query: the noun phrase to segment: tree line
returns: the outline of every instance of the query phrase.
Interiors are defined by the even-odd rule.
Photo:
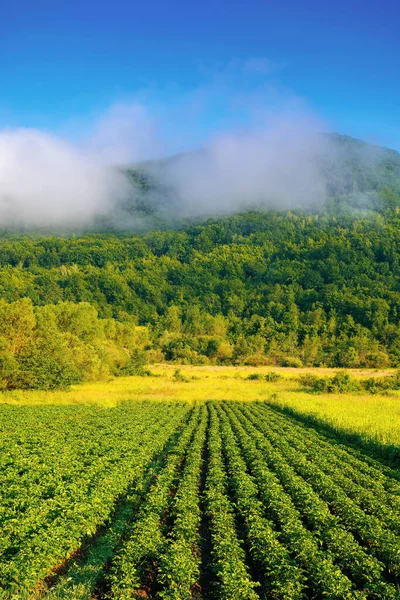
[[[61,302],[55,305],[34,306],[28,297],[9,303],[0,299],[0,390],[21,389],[52,389],[68,387],[72,384],[106,378],[112,375],[131,374],[140,371],[145,361],[145,348],[148,342],[146,329],[111,319],[100,319],[96,309],[87,303]]]

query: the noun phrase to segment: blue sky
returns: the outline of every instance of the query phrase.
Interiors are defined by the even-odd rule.
[[[35,127],[56,132],[84,128],[112,104],[140,101],[156,111],[160,120],[164,117],[166,135],[172,136],[184,112],[187,137],[200,144],[203,132],[216,128],[238,126],[246,119],[249,105],[257,104],[259,97],[266,104],[300,103],[321,119],[327,128],[400,149],[400,8],[395,1],[348,0],[331,2],[311,1],[215,1],[124,2],[78,1],[60,2],[17,0],[3,3],[0,16],[0,127]],[[202,108],[191,115],[188,106],[198,103]]]

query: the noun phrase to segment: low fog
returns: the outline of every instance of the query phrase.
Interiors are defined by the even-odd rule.
[[[139,226],[142,218],[131,209],[138,203],[160,204],[164,214],[172,218],[227,214],[248,208],[263,207],[286,208],[308,207],[326,201],[326,185],[318,167],[318,157],[327,150],[327,139],[319,134],[321,126],[319,119],[292,112],[264,115],[253,125],[214,133],[202,142],[202,148],[197,152],[182,153],[171,159],[146,163],[145,168],[157,183],[156,190],[146,194],[126,177],[125,167],[144,169],[142,162],[174,154],[174,144],[163,139],[151,112],[141,105],[120,104],[112,107],[97,119],[88,133],[74,141],[33,129],[6,129],[0,132],[0,227],[87,229],[102,218],[122,228]],[[180,123],[179,127],[190,131],[190,123]]]
[[[224,133],[214,137],[204,150],[196,153],[184,154],[164,166],[159,176],[161,180],[166,182],[175,193],[175,206],[183,215],[194,216],[216,214],[227,214],[248,208],[266,207],[283,208],[309,207],[318,203],[323,203],[326,198],[326,185],[318,166],[318,160],[328,142],[318,132],[314,123],[309,119],[276,116],[272,123],[259,130],[253,130]]]
[[[43,132],[29,129],[4,130],[0,134],[0,226],[5,227],[57,227],[78,228],[88,224],[99,214],[108,213],[127,193],[127,183],[123,175],[116,170],[103,165],[89,154],[85,154],[76,147],[62,140]]]

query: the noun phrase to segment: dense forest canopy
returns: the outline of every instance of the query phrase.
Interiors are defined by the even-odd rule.
[[[96,309],[100,317],[147,327],[152,341],[147,347],[157,358],[185,362],[233,362],[352,366],[400,365],[400,264],[400,214],[396,208],[383,214],[371,212],[366,219],[272,212],[252,212],[188,227],[178,231],[158,231],[139,236],[91,235],[63,238],[55,237],[41,238],[17,237],[3,240],[0,249],[0,294],[4,301],[13,302],[28,297],[35,306],[56,305],[61,302],[88,303]]]
[[[341,137],[337,141],[345,147],[347,175],[335,183],[338,193],[314,210],[255,210],[222,218],[217,216],[202,222],[181,222],[173,227],[134,234],[105,232],[60,236],[3,232],[0,248],[0,386],[4,389],[16,387],[53,387],[115,374],[139,372],[145,361],[175,361],[180,363],[312,365],[316,366],[371,367],[400,366],[400,155],[389,150],[360,146],[370,164],[366,166],[353,161],[355,140]],[[145,177],[141,184],[145,193],[147,183]]]

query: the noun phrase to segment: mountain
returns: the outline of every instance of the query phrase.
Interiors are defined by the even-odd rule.
[[[113,219],[105,217],[95,232],[72,236],[16,235],[6,231],[0,247],[0,389],[57,387],[107,374],[136,373],[146,359],[191,364],[229,364],[387,368],[400,366],[400,194],[400,154],[344,136],[329,135],[317,160],[319,171],[330,193],[324,207],[295,210],[260,210],[207,219],[179,219],[179,209],[172,186],[167,185],[162,171],[182,161],[182,156],[133,166],[126,172],[132,183],[132,199],[118,209],[119,231],[112,233]],[[133,228],[152,231],[134,233]]]
[[[394,150],[370,144],[346,135],[328,134],[329,145],[332,151],[322,156],[320,166],[328,185],[329,196],[358,193],[375,192],[387,187],[391,188],[396,194],[400,194],[400,154]]]
[[[327,196],[325,208],[346,210],[350,208],[363,209],[385,210],[387,203],[397,204],[396,196],[400,196],[400,154],[394,150],[370,144],[358,139],[336,133],[322,134],[323,142],[315,159],[317,169],[326,185]],[[184,159],[201,157],[203,150],[195,153],[180,154],[157,161],[149,161],[128,167],[125,171],[129,180],[135,187],[135,191],[122,209],[132,216],[140,214],[148,219],[158,217],[160,226],[165,220],[170,224],[180,213],[176,189],[167,182],[166,174]],[[318,209],[321,210],[321,202],[317,202]]]

